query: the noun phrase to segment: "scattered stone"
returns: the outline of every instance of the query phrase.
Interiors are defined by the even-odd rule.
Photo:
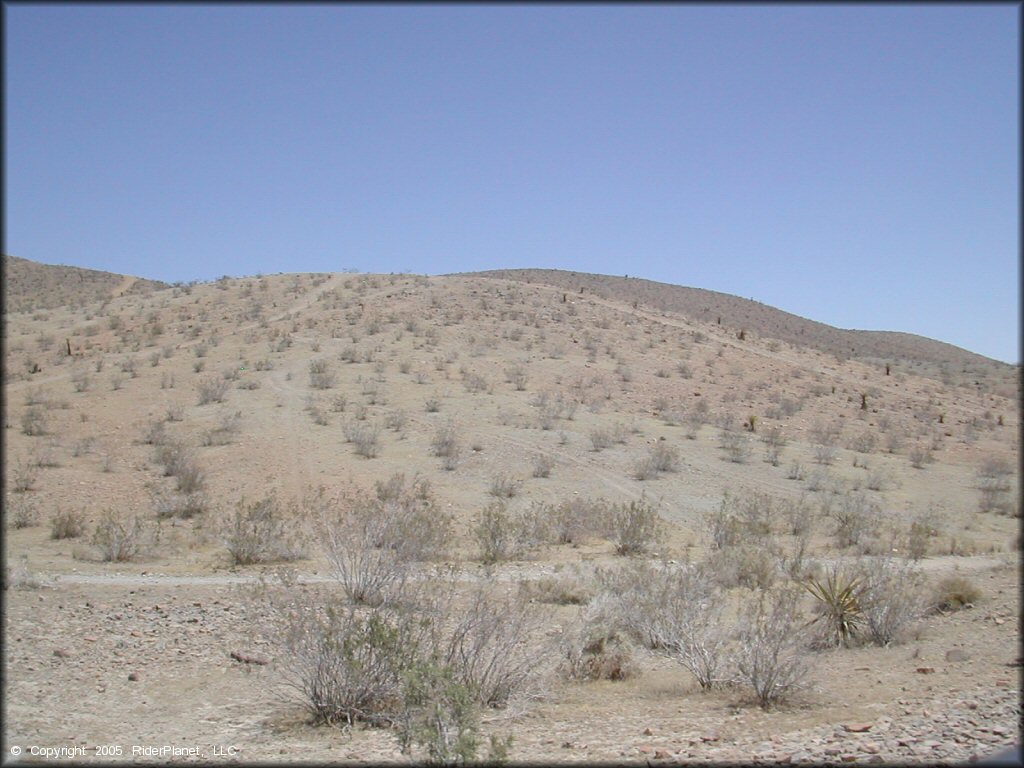
[[[650,736],[654,734],[653,730],[649,727],[648,727],[644,729],[643,734],[643,735]]]
[[[53,650],[53,656],[60,658],[70,658],[72,654],[68,650],[58,648]]]
[[[137,672],[132,672],[128,674],[127,679],[130,681],[137,681],[139,680],[139,676]]]
[[[915,672],[922,674],[931,674],[935,672],[935,669],[931,667],[917,667]]]
[[[872,723],[851,723],[843,725],[843,729],[848,732],[855,733],[860,733],[869,731],[873,725]]]
[[[654,756],[655,759],[668,759],[671,757],[670,753],[665,750],[656,750]]]

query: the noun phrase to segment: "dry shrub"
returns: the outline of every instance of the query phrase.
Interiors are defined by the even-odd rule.
[[[487,565],[508,560],[518,559],[543,540],[543,534],[538,528],[536,515],[529,512],[514,514],[509,511],[505,502],[497,501],[485,507],[473,529],[474,538],[479,546],[481,562]]]
[[[981,590],[970,580],[966,577],[961,575],[951,575],[941,580],[934,589],[931,602],[934,610],[940,612],[948,612],[974,606],[979,602],[982,596]]]
[[[857,547],[865,547],[869,545],[868,539],[877,538],[881,528],[881,513],[879,505],[861,492],[843,494],[836,505],[829,504],[825,513],[835,521],[834,537],[838,548]]]
[[[643,498],[608,506],[603,523],[604,535],[615,544],[616,554],[628,556],[644,554],[650,551],[662,530],[661,520],[656,509]]]
[[[20,495],[11,498],[7,505],[7,518],[13,528],[18,529],[34,526],[38,524],[38,511],[34,500]]]
[[[348,421],[343,428],[343,433],[346,441],[352,443],[357,454],[368,459],[374,458],[378,455],[380,448],[380,430],[378,426],[355,421]]]
[[[633,652],[627,640],[614,632],[603,632],[593,626],[572,632],[563,642],[563,671],[566,676],[575,680],[604,680],[619,681],[634,676],[638,670],[633,660]]]
[[[276,497],[272,493],[251,503],[243,499],[236,504],[233,512],[221,523],[220,538],[231,557],[233,564],[240,565],[296,560],[305,556],[305,546],[302,519],[294,508],[285,512]]]
[[[586,605],[593,596],[593,587],[577,573],[571,574],[564,574],[541,577],[535,580],[524,581],[520,582],[520,593],[525,599],[533,602],[562,605]]]
[[[201,380],[197,385],[198,399],[198,405],[204,405],[212,402],[223,403],[230,387],[230,382],[221,377],[209,376]]]
[[[702,566],[722,588],[744,587],[750,589],[767,589],[771,587],[780,573],[779,554],[774,544],[765,541],[758,543],[745,543],[727,547],[712,552]]]
[[[68,509],[56,511],[51,521],[51,531],[50,538],[58,540],[62,539],[77,538],[84,534],[86,527],[84,512]]]
[[[1013,471],[1009,462],[1003,459],[986,459],[978,470],[977,485],[979,492],[979,510],[983,512],[996,512],[1002,514],[1012,514],[1014,505],[1012,495],[1012,477]]]
[[[277,667],[285,683],[308,710],[314,723],[366,723],[379,726],[395,724],[400,717],[403,700],[403,675],[412,667],[427,632],[413,614],[407,611],[378,608],[370,610],[331,601],[322,602],[289,588],[286,594],[272,594],[269,599],[272,609],[272,625],[267,629],[281,650]]]
[[[741,496],[734,495],[726,491],[718,509],[705,515],[704,524],[714,549],[721,549],[745,542],[749,543],[769,537],[777,526],[776,519],[781,515],[789,515],[793,509],[791,504],[777,500],[767,494],[751,493]]]
[[[547,521],[547,531],[551,541],[558,544],[579,544],[589,536],[601,533],[610,510],[610,505],[606,500],[573,497],[563,501],[556,506],[549,505],[537,514]]]
[[[121,562],[133,560],[143,552],[146,545],[148,532],[142,518],[138,515],[123,515],[108,509],[103,512],[93,532],[92,542],[98,549],[102,560],[106,562]]]
[[[887,646],[900,640],[904,631],[927,612],[927,600],[923,593],[922,573],[909,563],[900,563],[888,558],[864,558],[850,572],[860,583],[858,601],[864,616],[866,638],[873,644]]]
[[[491,495],[497,498],[511,498],[517,494],[521,484],[519,480],[506,473],[499,473],[493,477],[490,486],[489,491]]]
[[[724,596],[707,571],[687,565],[651,564],[634,560],[627,566],[616,571],[599,571],[598,580],[602,591],[594,603],[594,612],[603,625],[625,633],[639,643],[663,653],[689,670],[696,678],[702,689],[708,689],[726,681],[725,669],[727,664],[726,643],[729,635],[721,620],[725,601]]]
[[[795,588],[761,591],[747,602],[742,614],[737,639],[736,663],[740,680],[751,686],[761,707],[767,710],[803,686],[809,673],[811,659],[804,646],[803,634],[800,630],[804,623],[799,607],[799,594]]]
[[[26,409],[23,413],[21,419],[21,428],[24,435],[31,436],[41,436],[47,434],[48,430],[47,418],[45,412],[39,407],[33,406]]]
[[[320,538],[337,577],[350,600],[357,603],[380,605],[402,595],[413,562],[435,560],[445,556],[452,533],[452,517],[437,510],[426,480],[417,478],[408,486],[402,474],[395,474],[385,482],[378,482],[375,496],[360,492],[343,493],[330,500],[321,492],[312,503],[319,524]]]
[[[474,590],[465,608],[456,608],[454,626],[446,635],[445,663],[454,671],[455,679],[467,687],[482,706],[501,708],[506,707],[514,696],[525,692],[543,654],[539,653],[534,642],[539,629],[547,623],[545,613],[539,612],[521,597],[497,595],[493,586],[484,584]]]

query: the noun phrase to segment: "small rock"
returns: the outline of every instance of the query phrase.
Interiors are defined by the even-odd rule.
[[[719,734],[715,732],[709,732],[701,736],[701,741],[706,742],[716,742],[720,740]]]
[[[918,667],[915,671],[921,674],[931,674],[935,672],[935,669],[931,667]]]
[[[71,653],[66,650],[58,648],[59,649],[54,649],[53,654],[55,657],[62,658],[67,658],[71,657]]]
[[[668,759],[671,757],[670,753],[665,750],[656,750],[654,756],[655,759]]]
[[[128,680],[131,681],[137,681],[139,680],[139,676],[137,672],[132,672],[128,674]]]
[[[643,734],[643,735],[650,736],[654,734],[653,730],[649,727],[648,727],[644,729]]]
[[[869,754],[878,754],[880,750],[879,746],[872,742],[867,742],[861,745],[861,750]]]
[[[873,725],[872,723],[851,723],[843,725],[843,729],[848,732],[855,733],[860,733],[869,731]]]

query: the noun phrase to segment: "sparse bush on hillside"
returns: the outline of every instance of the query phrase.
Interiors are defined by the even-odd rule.
[[[979,468],[977,475],[977,487],[979,491],[979,510],[983,512],[996,512],[1004,514],[1011,514],[1013,510],[1012,487],[1012,476],[1013,472],[1009,462],[1004,459],[986,459]]]
[[[553,458],[547,454],[539,453],[534,456],[533,461],[532,476],[536,478],[548,478],[555,463]]]
[[[592,615],[599,625],[627,634],[640,644],[665,654],[688,669],[697,679],[703,690],[726,681],[725,668],[727,663],[726,644],[728,634],[722,620],[725,601],[718,588],[705,570],[686,565],[681,567],[633,560],[621,569],[597,571],[598,581],[601,591],[592,604]]]
[[[662,528],[661,518],[655,508],[644,499],[615,504],[606,509],[602,526],[605,537],[612,541],[615,546],[617,554],[627,556],[641,555],[650,552]]]
[[[316,501],[321,540],[326,553],[345,592],[352,601],[374,605],[398,598],[404,586],[413,562],[438,559],[446,554],[452,535],[452,517],[437,510],[426,480],[418,479],[408,486],[403,475],[395,473],[385,483],[378,482],[374,497],[361,493],[347,494],[328,500],[321,496]]]
[[[219,403],[223,402],[229,390],[229,382],[224,379],[213,376],[208,376],[200,381],[197,386],[198,398],[198,405],[204,405],[212,402]]]
[[[765,447],[765,461],[775,467],[779,466],[782,454],[788,442],[786,437],[781,428],[777,427],[772,427],[761,435],[761,441]]]
[[[490,494],[500,499],[505,498],[511,498],[517,494],[521,485],[521,481],[505,473],[499,473],[492,478],[489,490]]]
[[[50,538],[57,540],[79,537],[85,533],[86,525],[84,512],[68,509],[58,509],[51,520],[51,531]]]
[[[106,562],[121,562],[133,560],[142,552],[145,544],[146,532],[144,523],[140,515],[123,515],[108,509],[103,512],[93,532],[92,542],[99,550],[101,559]]]
[[[503,502],[496,502],[485,507],[481,512],[480,518],[472,531],[480,549],[480,560],[487,565],[518,558],[524,553],[528,546],[529,532],[521,516],[513,516]]]
[[[862,492],[843,494],[837,504],[830,504],[825,514],[832,518],[835,523],[834,536],[838,547],[844,549],[848,547],[865,547],[869,545],[868,539],[878,536],[881,526],[881,514],[879,506]]]
[[[458,435],[458,428],[452,420],[444,424],[438,426],[432,439],[431,446],[433,454],[446,460],[445,469],[453,469],[461,453]]]
[[[927,601],[923,595],[921,573],[909,563],[899,563],[887,558],[879,560],[873,559],[861,561],[853,573],[862,583],[859,600],[865,619],[866,636],[875,644],[885,646],[899,640],[904,630],[923,616],[927,608]]]
[[[494,590],[485,584],[474,590],[466,607],[456,609],[456,622],[447,637],[445,662],[453,671],[455,678],[468,689],[481,706],[504,709],[517,694],[522,692],[536,672],[541,654],[531,643],[538,631],[546,622],[546,616],[519,596],[495,596]]]
[[[38,524],[38,511],[34,500],[23,496],[16,496],[9,500],[7,506],[8,514],[7,518],[11,526],[16,529],[20,529],[34,526]]]
[[[368,459],[376,458],[380,449],[380,427],[356,421],[348,421],[343,428],[343,433],[346,441],[352,443],[357,454]]]
[[[309,368],[310,384],[311,388],[321,390],[331,389],[335,387],[337,382],[336,374],[331,370],[328,361],[324,359],[315,359],[309,362]]]
[[[21,422],[21,428],[24,435],[31,436],[41,436],[47,434],[48,428],[46,415],[42,408],[37,406],[31,406],[22,413]]]
[[[748,601],[743,611],[738,637],[736,660],[740,679],[752,688],[762,708],[768,709],[803,686],[810,671],[810,657],[804,646],[803,620],[799,608],[799,593],[792,588],[760,592]]]
[[[305,545],[301,522],[297,514],[286,514],[275,496],[271,494],[250,503],[243,499],[236,504],[233,512],[221,524],[220,537],[234,564],[239,565],[296,560],[305,556]]]
[[[20,460],[12,472],[11,479],[11,490],[17,493],[24,493],[34,488],[39,476],[39,468],[37,464]]]

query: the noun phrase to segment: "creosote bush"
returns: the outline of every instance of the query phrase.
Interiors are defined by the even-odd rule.
[[[650,552],[662,528],[661,521],[657,511],[646,499],[637,500],[616,504],[607,508],[603,525],[604,535],[615,544],[616,554],[628,556],[640,555]]]
[[[768,709],[804,686],[810,670],[811,658],[804,646],[803,633],[799,631],[804,621],[799,609],[799,594],[793,587],[759,592],[747,601],[743,611],[737,641],[738,647],[735,658],[740,680],[751,687],[761,707]]]
[[[275,495],[270,494],[253,502],[243,499],[236,503],[234,510],[221,524],[220,537],[230,556],[233,564],[242,565],[296,560],[305,556],[305,545],[302,528],[303,520],[296,510],[289,510],[290,514],[286,514]]]
[[[393,599],[402,592],[414,563],[437,560],[445,556],[452,536],[452,516],[437,509],[427,481],[418,477],[408,484],[403,474],[396,473],[386,481],[377,483],[375,496],[358,491],[340,494],[330,499],[322,492],[311,502],[318,523],[319,537],[340,584],[351,601],[369,605],[380,605]]]
[[[79,537],[85,533],[86,525],[84,512],[68,509],[62,509],[55,513],[51,521],[51,533],[50,538],[58,540]]]
[[[92,543],[99,549],[101,560],[109,562],[121,562],[133,560],[142,553],[145,544],[146,532],[145,525],[140,515],[122,515],[108,509],[103,512],[93,532]]]

